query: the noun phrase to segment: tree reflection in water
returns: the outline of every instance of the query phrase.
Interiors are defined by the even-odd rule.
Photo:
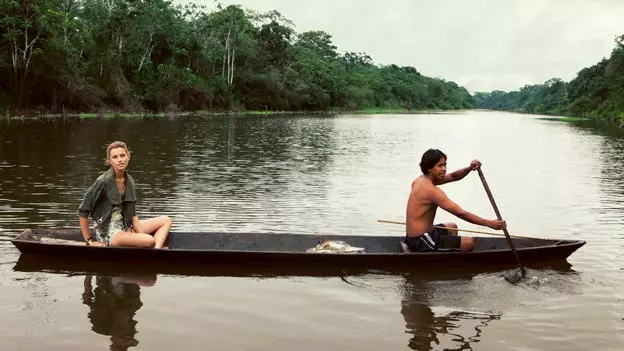
[[[433,289],[427,285],[427,281],[413,276],[405,275],[403,289],[404,295],[401,302],[401,311],[406,323],[406,333],[411,334],[408,346],[414,350],[433,350],[437,349],[452,350],[472,350],[474,344],[480,342],[483,329],[493,320],[499,320],[501,316],[497,314],[462,311],[457,311],[436,315],[430,306]]]
[[[138,345],[138,341],[135,337],[137,330],[137,322],[134,318],[137,311],[141,308],[140,291],[140,286],[153,286],[156,281],[156,275],[152,275],[136,277],[95,276],[95,289],[93,288],[91,275],[86,275],[84,282],[84,291],[82,297],[83,303],[91,308],[87,316],[92,324],[92,330],[98,334],[110,336],[111,342],[110,350],[125,350]]]

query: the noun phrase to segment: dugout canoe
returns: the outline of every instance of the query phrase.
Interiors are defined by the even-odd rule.
[[[254,267],[283,265],[308,267],[317,266],[322,267],[367,268],[378,269],[394,267],[420,267],[424,264],[440,264],[445,266],[512,265],[516,262],[505,238],[478,237],[475,241],[475,249],[471,252],[446,252],[406,253],[401,248],[402,237],[396,236],[352,235],[325,235],[266,233],[183,232],[171,232],[167,242],[169,250],[141,248],[85,246],[79,229],[27,229],[15,237],[12,242],[22,254],[53,256],[60,259],[88,261],[156,261],[160,263],[191,263],[200,265],[223,266],[233,265]],[[587,242],[580,240],[569,240],[513,238],[519,257],[525,265],[566,259]],[[324,241],[343,241],[352,246],[364,248],[365,253],[308,253],[307,250]]]

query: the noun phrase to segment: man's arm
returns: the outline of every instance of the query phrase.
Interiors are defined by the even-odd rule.
[[[463,168],[455,171],[449,174],[446,174],[442,180],[437,183],[439,185],[460,180],[464,178],[472,171],[477,169],[481,166],[481,162],[478,160],[473,160],[468,167]]]
[[[468,222],[478,225],[489,227],[496,230],[506,228],[506,224],[505,221],[495,220],[488,220],[480,217],[465,210],[448,198],[442,190],[438,188],[434,188],[432,191],[432,201],[438,205],[439,207]]]

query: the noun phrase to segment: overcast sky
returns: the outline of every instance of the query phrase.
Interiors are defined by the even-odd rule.
[[[464,86],[470,91],[515,90],[526,84],[541,83],[555,77],[570,81],[580,69],[590,66],[609,55],[614,46],[614,36],[624,34],[624,0],[362,0],[241,0],[235,1],[221,0],[222,5],[238,4],[245,8],[263,12],[275,9],[293,22],[297,33],[312,30],[322,30],[330,34],[339,51],[365,52],[378,64],[392,64],[413,66],[424,75],[446,79]],[[216,8],[214,0],[193,0],[211,7]]]

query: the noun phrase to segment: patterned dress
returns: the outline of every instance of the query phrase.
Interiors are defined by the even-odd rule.
[[[124,222],[122,213],[122,209],[121,205],[114,205],[108,229],[104,231],[100,228],[96,227],[96,240],[106,244],[106,246],[110,246],[111,241],[116,233],[125,231]],[[121,193],[122,198],[124,193]]]

